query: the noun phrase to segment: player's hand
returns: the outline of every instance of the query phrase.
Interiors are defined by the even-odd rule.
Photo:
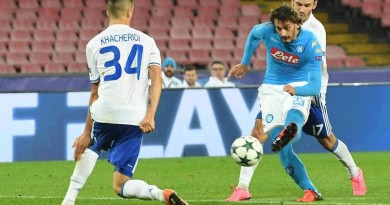
[[[236,79],[238,78],[242,78],[247,72],[248,71],[248,67],[246,65],[242,64],[238,64],[236,65],[232,68],[228,74],[227,79],[228,80],[229,80],[231,76],[232,77]]]
[[[76,138],[74,143],[72,147],[74,147],[74,159],[77,161],[81,159],[81,155],[83,154],[85,150],[91,143],[91,139],[89,134],[85,133],[83,133],[83,134]]]
[[[154,118],[150,117],[145,117],[141,122],[140,127],[141,131],[145,133],[149,133],[153,131],[154,131],[155,127],[155,123]]]
[[[284,85],[283,90],[283,91],[287,92],[292,96],[296,95],[295,94],[295,88],[293,86],[289,85]]]

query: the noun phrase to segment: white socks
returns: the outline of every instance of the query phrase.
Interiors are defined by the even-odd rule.
[[[165,201],[164,194],[163,196],[163,191],[156,186],[147,184],[145,181],[139,180],[129,180],[123,185],[122,192],[122,196],[125,198],[134,198],[148,200],[159,200],[163,202]]]
[[[98,156],[95,152],[89,149],[86,149],[84,153],[81,155],[81,159],[77,162],[72,176],[71,177],[71,181],[63,203],[66,203],[66,201],[72,201],[74,202],[80,190],[81,190],[87,179],[92,172],[96,163]]]
[[[336,148],[333,152],[333,153],[344,166],[347,170],[350,176],[353,177],[358,176],[359,174],[359,170],[354,161],[347,147],[342,141],[337,139],[338,143],[337,141],[338,144]]]
[[[237,187],[242,188],[248,190],[249,186],[250,183],[253,176],[254,172],[255,171],[257,167],[260,162],[260,160],[258,163],[252,166],[248,167],[241,166],[239,181],[239,183]]]
[[[70,204],[73,205],[79,192],[83,187],[87,179],[92,172],[96,163],[98,156],[95,152],[87,148],[81,156],[81,160],[77,161],[71,180],[69,187],[64,200],[63,199],[62,205],[66,205]],[[122,192],[123,197],[127,198],[150,199],[158,200],[164,202],[165,200],[162,190],[153,185],[149,185],[145,182],[141,180],[129,180],[123,185]]]

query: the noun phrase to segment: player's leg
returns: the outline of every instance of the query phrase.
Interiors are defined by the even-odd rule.
[[[351,177],[353,192],[356,195],[364,195],[366,192],[366,188],[363,173],[357,166],[353,158],[344,142],[339,139],[337,139],[331,129],[331,124],[330,124],[325,103],[324,103],[319,100],[316,100],[312,103],[308,120],[303,129],[304,132],[309,135],[314,136],[323,147],[324,148],[335,155],[336,157],[346,169]]]
[[[76,163],[71,179],[66,195],[62,203],[62,205],[73,205],[79,192],[80,192],[84,185],[86,181],[92,172],[96,163],[96,161],[98,158],[98,154],[97,154],[93,151],[89,149],[86,149],[84,153],[81,155],[81,159],[78,161]]]
[[[230,197],[225,200],[231,202],[235,201],[248,200],[252,197],[249,191],[249,186],[254,173],[260,161],[258,163],[254,165],[249,167],[241,166],[239,180],[237,187],[233,188],[233,192]],[[251,135],[259,140],[262,145],[265,141],[268,137],[268,135],[264,133],[263,128],[261,116],[261,112],[260,111],[256,118],[255,123],[255,124],[252,130]]]
[[[321,195],[310,179],[306,171],[306,169],[303,163],[293,150],[291,142],[282,148],[278,153],[281,163],[287,173],[301,189],[305,191],[305,196],[297,201],[304,202],[309,202],[313,201],[322,200]],[[269,136],[273,139],[275,139],[281,131],[282,131],[283,127],[277,127],[269,132]]]
[[[168,204],[186,205],[187,203],[183,200],[171,189],[165,189],[163,190],[154,185],[150,185],[145,181],[137,179],[131,179],[136,168],[142,140],[142,133],[138,126],[120,125],[122,129],[120,133],[122,133],[121,137],[117,138],[110,150],[110,154],[108,159],[115,167],[113,178],[113,189],[118,195],[124,198],[134,198],[146,200],[158,200]]]
[[[99,156],[96,152],[90,149],[92,147],[88,148],[87,148],[81,156],[80,160],[76,162],[76,166],[75,166],[67,192],[64,199],[62,203],[62,205],[72,205],[74,204],[78,194],[80,192],[84,185],[86,181],[92,172]]]
[[[257,167],[261,160],[258,163],[250,167],[247,167],[241,166],[238,187],[243,189],[248,190],[250,182]],[[265,141],[268,137],[268,135],[264,133],[261,116],[261,112],[260,111],[257,117],[256,116],[255,124],[250,135],[258,139],[262,145],[263,145]]]
[[[284,147],[282,145],[278,154],[282,164],[284,168],[291,178],[296,182],[299,187],[305,191],[305,195],[297,201],[304,202],[309,202],[323,199],[311,181],[306,171],[306,169],[303,163],[296,154],[293,149],[291,144],[296,142],[300,139],[302,127],[307,120],[309,113],[309,109],[311,101],[309,97],[292,96],[285,95],[284,103],[283,108],[283,112],[285,115],[284,127],[276,127],[269,132],[270,137],[273,139],[273,149],[275,144],[279,140],[283,142],[281,145],[285,144]],[[285,143],[283,138],[288,138],[287,143]],[[291,141],[292,143],[288,143]]]

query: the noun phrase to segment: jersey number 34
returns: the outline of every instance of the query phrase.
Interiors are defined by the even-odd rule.
[[[140,76],[140,72],[142,59],[143,50],[143,46],[138,44],[134,44],[127,59],[126,64],[124,69],[125,73],[130,74],[137,74],[137,78],[139,81]],[[121,56],[120,50],[115,46],[108,46],[100,49],[100,54],[111,53],[109,52],[113,53],[114,57],[113,59],[108,61],[104,63],[105,68],[111,67],[112,65],[115,69],[114,73],[110,75],[106,75],[104,78],[105,81],[110,81],[119,79],[122,74],[122,67],[119,62]],[[135,67],[131,67],[135,59],[136,61],[136,65]]]

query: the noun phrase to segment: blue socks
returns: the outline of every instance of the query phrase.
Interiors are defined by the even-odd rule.
[[[298,184],[301,189],[306,190],[310,190],[317,191],[317,188],[313,184],[310,179],[307,173],[304,165],[302,161],[298,157],[294,151],[291,144],[296,142],[300,139],[301,135],[301,131],[304,121],[302,113],[300,111],[295,109],[292,109],[288,111],[285,122],[285,127],[291,123],[295,123],[298,127],[298,131],[297,135],[292,142],[288,144],[278,152],[279,157],[282,164],[287,174],[294,180],[296,184]],[[282,131],[283,127],[276,127],[268,133],[274,141],[278,134]]]
[[[313,184],[310,179],[306,171],[305,167],[303,163],[298,157],[295,152],[294,152],[291,144],[287,144],[278,154],[281,162],[286,172],[299,186],[302,190],[306,190],[311,189],[309,190],[317,191],[317,189]]]

